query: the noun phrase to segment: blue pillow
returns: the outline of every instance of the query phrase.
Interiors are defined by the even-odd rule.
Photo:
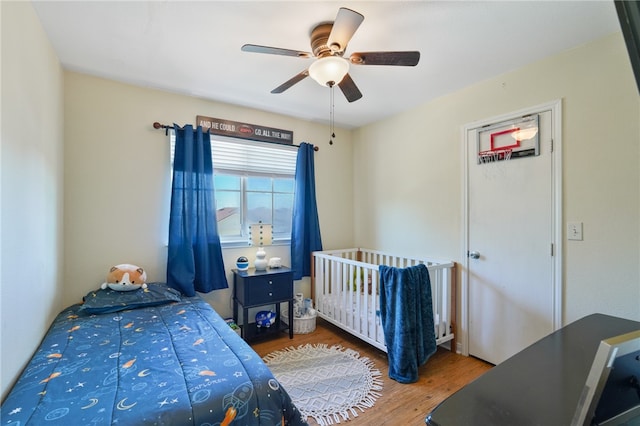
[[[164,283],[147,283],[147,289],[141,289],[123,292],[110,289],[100,289],[89,293],[83,298],[84,304],[80,307],[80,311],[91,314],[95,314],[110,313],[150,306],[156,306],[181,301],[181,295],[179,291],[169,287]]]

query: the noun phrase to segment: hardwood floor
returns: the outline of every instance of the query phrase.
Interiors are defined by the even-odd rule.
[[[336,344],[356,350],[373,361],[382,374],[383,384],[382,395],[372,407],[344,424],[352,426],[364,425],[393,426],[424,425],[426,416],[433,408],[447,397],[491,368],[490,364],[474,358],[462,356],[440,348],[420,370],[420,377],[418,382],[411,384],[401,384],[388,377],[388,365],[386,353],[379,350],[332,325],[318,318],[315,332],[302,335],[296,335],[291,340],[284,332],[281,337],[266,341],[252,344],[253,349],[262,357],[276,350],[307,344],[325,343],[330,346]],[[318,425],[312,419],[308,419],[311,425]]]

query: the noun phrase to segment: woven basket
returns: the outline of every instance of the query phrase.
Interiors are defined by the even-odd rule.
[[[293,330],[294,334],[307,334],[313,332],[316,328],[316,319],[317,315],[316,313],[313,317],[298,318],[294,317],[293,322]],[[283,318],[289,318],[287,312],[283,312]]]

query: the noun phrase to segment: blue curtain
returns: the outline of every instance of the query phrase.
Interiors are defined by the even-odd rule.
[[[294,280],[298,280],[305,276],[310,276],[311,270],[311,252],[322,250],[322,246],[317,208],[315,187],[314,154],[313,144],[302,143],[299,148],[297,156],[295,179],[294,204],[293,210],[291,242],[291,265]]]
[[[169,241],[167,267],[167,284],[188,296],[194,296],[196,291],[205,293],[218,289],[228,288],[217,225],[214,195],[213,170],[209,132],[204,133],[199,125],[195,131],[190,124],[182,128],[174,124],[176,134],[169,229]]]

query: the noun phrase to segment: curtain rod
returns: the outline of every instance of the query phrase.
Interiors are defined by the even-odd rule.
[[[168,125],[162,124],[158,122],[154,122],[152,126],[156,129],[165,129],[165,135],[167,135],[169,129],[174,129],[174,125]],[[299,148],[301,146],[294,144],[288,144],[279,142],[271,141],[259,141],[261,142],[277,144],[291,146],[297,147]],[[314,148],[313,148],[315,152],[319,151],[319,147],[318,146],[314,146]]]

